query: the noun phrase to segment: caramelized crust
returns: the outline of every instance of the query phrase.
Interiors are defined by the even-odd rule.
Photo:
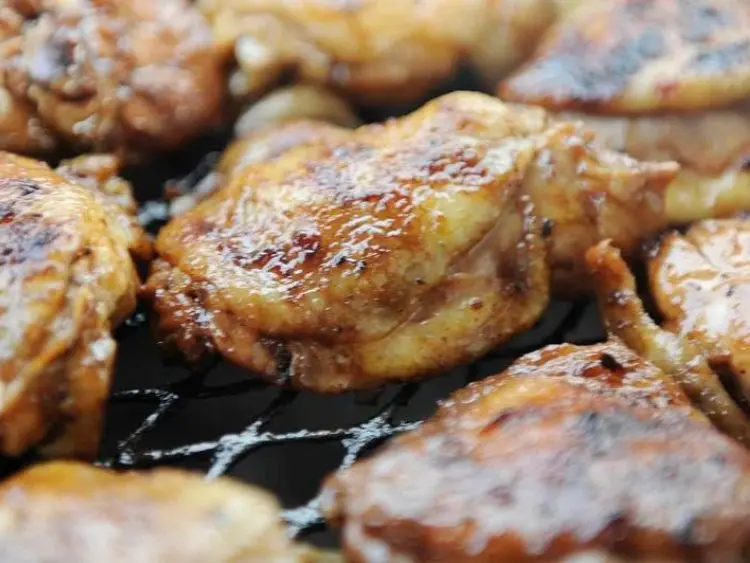
[[[691,227],[685,234],[670,233],[662,239],[649,263],[648,269],[651,287],[658,308],[665,318],[666,328],[698,344],[714,367],[730,371],[738,380],[746,397],[750,398],[750,224],[747,219],[703,221]]]
[[[610,241],[604,241],[587,251],[587,260],[592,276],[601,311],[609,334],[620,339],[638,354],[652,362],[680,384],[695,406],[701,410],[718,428],[746,445],[750,445],[750,421],[746,413],[735,404],[689,334],[676,334],[659,328],[647,314],[637,293],[635,279],[617,249],[612,247]]]
[[[102,167],[107,157],[86,157],[69,163],[57,174],[40,162],[0,152],[0,453],[16,456],[42,440],[47,441],[46,454],[92,457],[98,448],[102,413],[108,392],[116,345],[110,334],[112,326],[123,320],[134,309],[138,279],[129,251],[148,253],[149,243],[120,204],[107,199],[106,190],[123,192],[124,186]],[[68,179],[76,172],[81,175],[100,171],[99,181],[87,175],[88,189]]]
[[[173,148],[215,122],[220,110],[224,82],[220,57],[214,51],[210,30],[197,11],[185,0],[8,0],[0,8],[0,149],[26,153],[46,152],[66,144],[82,149],[120,152],[130,155]]]
[[[501,95],[510,100],[542,105],[554,110],[581,109],[603,113],[638,113],[668,110],[691,111],[721,107],[746,100],[750,91],[750,4],[742,0],[609,0],[605,2],[584,3],[550,30],[532,60],[502,85]]]
[[[474,359],[534,323],[549,302],[550,270],[574,292],[586,284],[577,274],[586,246],[612,231],[626,247],[662,224],[662,194],[676,167],[637,162],[594,149],[587,134],[568,124],[550,127],[543,111],[507,106],[482,94],[456,93],[435,100],[407,117],[353,131],[322,129],[319,139],[270,159],[230,172],[226,186],[193,210],[173,220],[158,236],[156,261],[144,292],[155,303],[159,338],[194,362],[215,351],[273,381],[329,392],[378,385],[386,381],[422,377]],[[240,156],[229,156],[229,162],[241,162]]]
[[[334,563],[341,560],[334,555],[328,556],[291,544],[280,522],[278,502],[265,492],[225,479],[209,482],[189,473],[167,469],[141,473],[115,473],[80,464],[58,462],[35,466],[11,478],[0,486],[0,560],[21,563],[39,563],[53,561],[60,563],[167,563]]]
[[[554,0],[435,0],[428,2],[416,0],[381,1],[375,0],[199,0],[198,4],[212,23],[217,40],[228,59],[234,58],[239,69],[230,81],[235,96],[253,98],[291,75],[292,80],[332,88],[359,102],[375,104],[417,101],[432,88],[450,77],[463,60],[472,64],[489,84],[493,84],[532,50],[539,36],[555,18],[557,6]]]
[[[691,407],[675,382],[620,344],[610,343],[587,347],[567,345],[549,347],[520,359],[504,373],[469,386],[449,399],[424,426],[397,439],[371,458],[330,478],[324,489],[324,507],[330,518],[342,525],[345,555],[358,563],[394,561],[404,563],[448,561],[458,563],[573,561],[719,561],[740,563],[750,535],[750,454],[717,432]]]

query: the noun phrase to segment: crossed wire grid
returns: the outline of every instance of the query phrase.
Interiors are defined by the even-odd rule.
[[[260,412],[242,428],[204,441],[191,441],[189,435],[185,442],[175,447],[164,448],[144,446],[144,440],[158,429],[169,424],[170,418],[188,400],[205,398],[222,399],[266,386],[250,375],[244,380],[222,385],[210,385],[211,366],[173,383],[151,388],[134,388],[116,392],[111,399],[114,405],[137,403],[148,405],[151,409],[132,432],[116,438],[114,453],[99,462],[103,466],[127,469],[177,463],[198,456],[209,456],[210,462],[205,477],[214,478],[227,474],[234,466],[266,448],[283,444],[306,443],[339,443],[342,453],[337,465],[339,469],[348,467],[373,447],[398,434],[418,427],[422,421],[418,419],[399,420],[408,409],[411,400],[419,388],[419,383],[402,384],[377,411],[351,425],[312,430],[302,427],[280,433],[267,429],[271,423],[299,400],[301,393],[281,388]],[[467,369],[464,384],[477,379],[488,372],[484,364],[491,361],[505,365],[523,354],[549,344],[567,342],[589,343],[601,339],[601,330],[590,319],[595,308],[590,304],[557,303],[535,329],[517,341],[510,343]],[[320,509],[320,495],[315,495],[302,505],[284,511],[283,515],[292,536],[303,535],[321,528],[323,521]],[[144,325],[143,317],[133,320],[132,325]]]

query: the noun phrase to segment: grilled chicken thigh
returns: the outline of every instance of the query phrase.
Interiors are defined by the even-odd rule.
[[[199,0],[198,5],[211,21],[218,41],[228,59],[234,56],[238,69],[231,81],[232,92],[239,97],[254,97],[291,75],[294,80],[330,87],[364,103],[388,103],[419,100],[430,89],[450,77],[462,61],[468,61],[490,82],[496,81],[532,50],[539,35],[555,18],[560,0],[433,0],[428,2],[410,0]]]
[[[135,305],[138,278],[130,253],[145,254],[150,246],[144,234],[127,215],[131,201],[126,184],[111,175],[116,171],[109,157],[86,157],[64,164],[57,174],[41,162],[0,152],[0,454],[17,455],[43,440],[46,454],[91,457],[97,452],[101,423],[117,346],[110,334],[112,327],[129,316]]]
[[[619,343],[607,343],[585,347],[568,345],[552,346],[521,358],[504,373],[473,384],[453,395],[424,426],[396,439],[372,457],[332,477],[324,487],[323,506],[329,517],[342,526],[345,555],[357,563],[477,562],[632,562],[745,561],[750,533],[750,453],[717,431],[690,404],[675,381]]]
[[[662,195],[676,168],[671,164],[642,163],[594,148],[587,133],[569,124],[550,125],[542,110],[509,106],[482,94],[456,93],[436,99],[407,117],[350,131],[321,126],[319,139],[227,174],[227,184],[190,212],[176,218],[159,234],[155,264],[145,290],[155,306],[159,338],[193,362],[216,352],[272,381],[329,392],[424,376],[472,360],[534,323],[547,306],[551,276],[560,290],[574,291],[586,285],[583,257],[586,248],[604,237],[614,237],[626,248],[663,226]]]
[[[731,339],[738,333],[741,342],[743,332],[741,328],[746,321],[738,315],[727,315],[726,293],[733,281],[724,286],[721,274],[707,276],[710,267],[696,267],[696,262],[704,259],[694,247],[692,260],[679,251],[650,265],[653,287],[658,301],[668,317],[665,330],[659,328],[647,314],[637,293],[635,280],[618,250],[612,247],[609,241],[604,241],[586,253],[602,314],[609,333],[618,338],[680,383],[692,401],[723,431],[750,446],[750,421],[745,413],[735,404],[710,366],[699,343],[709,344],[708,350],[716,350],[708,334],[699,329],[711,322],[718,330],[712,337]],[[693,315],[702,320],[692,325],[695,330],[680,330],[679,313]],[[686,300],[683,292],[695,295],[699,302]],[[741,304],[737,301],[732,311],[740,310]],[[750,342],[749,334],[744,331],[745,342]],[[673,243],[667,243],[666,248],[674,247]]]
[[[728,372],[736,378],[745,396],[750,399],[750,246],[750,219],[728,219],[701,222],[694,225],[684,235],[674,232],[663,237],[649,261],[648,270],[651,288],[657,307],[665,319],[665,328],[696,344],[714,367],[722,372]]]
[[[145,473],[114,473],[80,464],[56,462],[30,468],[0,485],[0,560],[17,563],[169,563],[334,563],[340,559],[292,545],[279,521],[279,506],[266,492],[225,479],[209,482],[185,472],[163,469]]]
[[[221,106],[224,78],[221,60],[214,48],[209,27],[195,8],[185,0],[6,0],[0,4],[0,149],[24,153],[40,153],[70,145],[77,149],[116,151],[131,155],[175,147],[216,120]]]
[[[711,216],[723,216],[750,209],[750,104],[750,4],[745,0],[610,0],[601,2],[584,2],[550,30],[532,59],[500,86],[501,97],[507,100],[541,105],[558,113],[560,120],[582,119],[589,127],[595,128],[606,145],[641,159],[670,159],[680,162],[684,169],[669,192],[668,213],[672,222],[687,222]]]

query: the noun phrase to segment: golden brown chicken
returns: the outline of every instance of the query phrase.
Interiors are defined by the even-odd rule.
[[[132,472],[120,474],[75,463],[56,462],[33,467],[0,484],[0,560],[17,563],[218,563],[334,563],[341,560],[333,555],[320,554],[310,549],[292,544],[280,523],[279,508],[275,499],[263,491],[225,479],[209,482],[187,472],[165,469],[141,473]]]
[[[529,62],[500,86],[501,97],[510,101],[538,104],[558,113],[562,120],[581,119],[596,130],[608,146],[641,159],[668,159],[680,162],[684,168],[669,193],[668,214],[674,222],[688,222],[712,216],[723,216],[750,209],[750,105],[750,4],[745,0],[610,0],[598,2],[583,2],[548,32],[540,47]]]
[[[147,238],[127,214],[131,200],[126,184],[112,176],[116,169],[109,157],[83,157],[63,165],[58,174],[41,162],[0,152],[0,454],[17,455],[43,440],[46,454],[91,457],[96,453],[100,436],[102,413],[109,388],[116,348],[110,329],[133,312],[139,280],[129,252],[144,255],[150,248]],[[87,187],[72,180],[80,179]]]
[[[397,439],[370,458],[332,477],[324,487],[323,504],[328,517],[342,526],[344,554],[357,563],[420,562],[483,563],[499,561],[528,562],[660,562],[717,561],[736,563],[744,562],[750,536],[750,453],[717,431],[693,408],[672,379],[619,343],[607,343],[585,347],[568,345],[552,346],[521,358],[504,373],[473,384],[452,396],[424,426]]]
[[[185,0],[4,0],[0,5],[0,149],[24,153],[40,153],[70,145],[74,148],[121,152],[129,155],[173,148],[215,122],[219,115],[225,82],[221,59],[215,51],[209,27],[197,10]]]
[[[492,84],[532,50],[539,35],[555,19],[559,0],[433,0],[429,2],[411,0],[199,0],[198,5],[211,21],[218,41],[227,59],[234,57],[238,70],[231,79],[231,91],[240,98],[254,97],[286,79],[330,87],[360,102],[379,104],[419,100],[432,88],[449,78],[464,60],[473,66]]]
[[[660,260],[651,264],[653,288],[659,303],[670,318],[666,324],[668,330],[660,329],[647,314],[637,293],[635,279],[617,250],[606,240],[587,252],[587,257],[602,314],[609,333],[618,338],[643,357],[652,362],[681,385],[694,404],[706,414],[719,429],[750,446],[750,421],[745,413],[735,404],[710,366],[702,350],[696,343],[711,344],[709,336],[700,332],[701,322],[694,325],[697,331],[681,330],[676,315],[688,309],[688,313],[701,318],[703,323],[716,321],[722,338],[731,339],[734,332],[743,333],[731,323],[745,323],[739,316],[718,317],[710,311],[724,306],[725,292],[732,282],[725,285],[718,279],[724,275],[707,276],[708,267],[696,267],[696,262],[704,259],[695,248],[692,260],[680,252],[666,258],[671,265],[664,268]],[[681,292],[694,293],[700,302],[685,300]],[[745,330],[745,342],[750,342]]]
[[[746,219],[729,219],[702,222],[694,225],[683,235],[675,232],[665,235],[654,249],[648,263],[650,287],[657,307],[664,318],[664,327],[682,341],[687,341],[714,368],[735,378],[745,396],[750,399],[750,298],[750,222]],[[610,287],[618,291],[623,282],[608,281]],[[606,266],[609,272],[626,266],[615,264]],[[612,315],[615,320],[625,316],[621,313]]]
[[[642,163],[592,147],[588,134],[569,124],[549,125],[543,110],[507,106],[482,94],[455,93],[437,99],[407,117],[350,131],[325,126],[319,139],[228,175],[228,184],[191,211],[173,220],[157,237],[158,255],[144,293],[153,300],[160,340],[193,362],[216,352],[272,381],[328,392],[379,385],[386,381],[422,377],[474,359],[533,324],[547,307],[551,275],[560,290],[576,291],[587,283],[583,252],[600,239],[614,236],[625,248],[663,227],[662,193],[675,172],[673,164]]]
[[[349,106],[339,98],[320,88],[309,86],[297,85],[292,87],[278,89],[251,106],[240,118],[235,125],[236,138],[227,148],[213,171],[203,178],[186,193],[173,198],[170,207],[170,215],[175,216],[185,212],[229,182],[230,174],[241,174],[244,167],[274,159],[294,147],[316,142],[343,140],[346,134],[342,127],[355,127],[360,122]]]

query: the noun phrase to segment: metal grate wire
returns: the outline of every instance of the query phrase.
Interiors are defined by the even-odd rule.
[[[247,395],[249,403],[253,401],[252,393],[269,387],[247,374],[238,381],[216,385],[212,384],[212,376],[215,366],[209,367],[160,386],[129,388],[115,392],[111,400],[113,409],[134,404],[148,407],[148,412],[131,431],[110,433],[106,439],[115,445],[99,463],[104,466],[129,469],[163,465],[180,465],[194,458],[209,458],[203,469],[208,479],[229,474],[241,462],[252,461],[255,456],[267,449],[284,445],[334,443],[340,446],[338,459],[332,460],[329,471],[347,467],[375,446],[395,435],[419,426],[426,413],[412,413],[412,400],[425,383],[415,383],[392,386],[390,395],[373,413],[367,412],[353,424],[314,429],[315,413],[306,413],[309,424],[284,431],[274,431],[269,428],[276,419],[295,407],[305,393],[282,389],[275,390],[269,402],[244,426],[206,440],[195,440],[189,435],[183,435],[178,428],[169,428],[176,414],[186,402],[204,399],[218,400],[220,406],[222,399]],[[600,339],[601,333],[590,303],[556,303],[534,330],[463,370],[448,389],[442,389],[438,398],[444,398],[453,389],[489,374],[496,372],[520,355],[548,344],[572,341],[585,344]],[[292,535],[304,535],[322,527],[323,521],[319,508],[319,496],[315,494],[300,505],[287,509],[283,514]],[[180,437],[180,445],[168,447],[147,445],[149,437],[158,432],[167,432]],[[149,332],[142,313],[129,322],[130,330]],[[123,345],[126,349],[128,338],[126,334]],[[300,474],[306,467],[298,467]],[[345,399],[357,402],[355,397]]]

